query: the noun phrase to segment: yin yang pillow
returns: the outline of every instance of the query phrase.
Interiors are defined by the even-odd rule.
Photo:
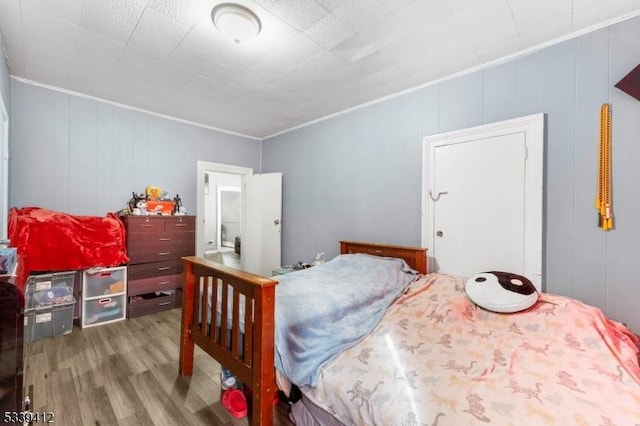
[[[536,303],[538,296],[537,290],[530,280],[520,275],[506,272],[493,271],[476,274],[470,277],[465,284],[465,291],[469,298],[477,305],[487,310],[500,313],[514,313],[527,309]]]

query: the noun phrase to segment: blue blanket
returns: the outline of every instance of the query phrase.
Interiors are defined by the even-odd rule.
[[[379,257],[363,254],[351,254],[339,256],[324,264],[277,277],[279,284],[276,288],[276,368],[297,386],[316,386],[321,368],[344,350],[353,346],[373,330],[382,318],[389,306],[415,277],[417,272],[411,269],[403,260]]]

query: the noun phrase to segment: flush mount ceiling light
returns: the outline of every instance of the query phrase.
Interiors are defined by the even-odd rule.
[[[261,31],[261,23],[257,15],[247,7],[238,4],[228,3],[224,3],[214,7],[211,13],[212,20],[215,26],[223,33],[238,43],[245,41],[256,36]]]

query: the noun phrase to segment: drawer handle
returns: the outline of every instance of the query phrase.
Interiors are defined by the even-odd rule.
[[[159,252],[158,255],[163,256],[169,255],[172,253],[170,252]]]
[[[151,227],[152,225],[147,223],[143,223],[142,225],[141,223],[141,227]]]
[[[164,303],[160,303],[159,306],[166,306],[172,303],[170,302],[162,302]]]
[[[171,238],[159,238],[159,241],[171,241]]]
[[[168,266],[166,267],[160,267],[156,269],[159,271],[165,271],[170,269],[172,267]]]
[[[186,224],[180,223],[174,225],[177,227],[182,227],[186,226]]]
[[[166,285],[170,284],[170,281],[165,281],[167,282],[161,282],[157,284],[159,285]]]

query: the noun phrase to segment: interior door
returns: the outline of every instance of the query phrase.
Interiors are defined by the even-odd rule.
[[[439,146],[434,149],[434,159],[432,194],[441,194],[434,204],[434,251],[439,272],[468,276],[487,270],[497,270],[524,273],[524,223],[525,143],[523,132]]]
[[[423,242],[429,249],[431,270],[461,276],[469,276],[483,271],[500,270],[521,274],[530,279],[538,290],[542,290],[542,263],[544,114],[535,114],[518,118],[426,137],[423,146],[423,194],[425,218],[423,232]]]
[[[271,271],[281,265],[281,232],[282,210],[282,173],[268,173],[267,174],[243,176],[243,186],[242,190],[243,202],[243,211],[241,251],[242,270],[265,276],[271,276]]]

